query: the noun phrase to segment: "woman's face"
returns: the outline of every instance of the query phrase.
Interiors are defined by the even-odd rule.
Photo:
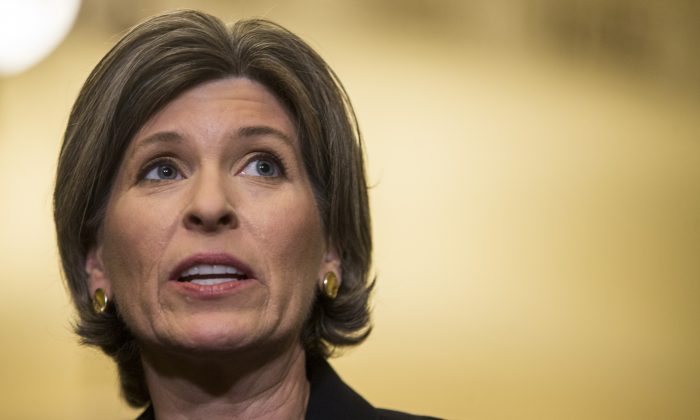
[[[258,348],[262,345],[296,341],[312,304],[318,280],[329,270],[339,273],[338,255],[327,246],[313,194],[301,157],[296,130],[286,110],[265,86],[245,78],[231,78],[205,83],[182,94],[147,122],[130,142],[112,190],[98,244],[89,254],[87,262],[91,291],[102,287],[116,302],[123,318],[141,344],[184,350],[225,351]]]

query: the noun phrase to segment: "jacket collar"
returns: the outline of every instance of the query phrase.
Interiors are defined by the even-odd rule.
[[[308,357],[307,362],[307,377],[310,383],[310,395],[307,407],[306,420],[332,419],[336,420],[377,419],[377,413],[374,407],[342,381],[326,360],[320,357]]]

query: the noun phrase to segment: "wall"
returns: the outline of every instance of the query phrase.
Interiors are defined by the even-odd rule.
[[[2,418],[133,418],[135,413],[119,400],[114,367],[96,350],[79,347],[70,330],[71,309],[60,276],[51,215],[51,194],[57,154],[70,106],[89,71],[128,25],[159,10],[184,6],[206,9],[229,21],[259,14],[281,22],[310,42],[334,66],[353,99],[366,140],[376,249],[374,267],[378,280],[373,303],[375,330],[366,344],[333,361],[343,377],[376,405],[458,419],[688,419],[700,417],[699,265],[700,245],[700,54],[696,49],[698,9],[692,2],[558,1],[378,1],[334,2],[315,0],[290,2],[202,1],[85,2],[76,28],[53,55],[23,75],[0,79],[0,274],[6,284],[0,300]]]

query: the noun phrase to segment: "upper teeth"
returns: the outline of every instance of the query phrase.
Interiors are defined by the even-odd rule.
[[[189,268],[189,269],[182,273],[180,277],[183,277],[195,275],[215,275],[230,274],[243,275],[244,273],[236,268],[232,266],[220,265],[198,264]]]

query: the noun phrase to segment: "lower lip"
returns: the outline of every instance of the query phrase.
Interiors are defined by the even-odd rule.
[[[171,281],[170,283],[179,291],[189,296],[200,298],[215,298],[236,293],[246,288],[251,284],[252,279],[246,279],[244,280],[231,281],[213,285],[204,285],[188,282]]]

